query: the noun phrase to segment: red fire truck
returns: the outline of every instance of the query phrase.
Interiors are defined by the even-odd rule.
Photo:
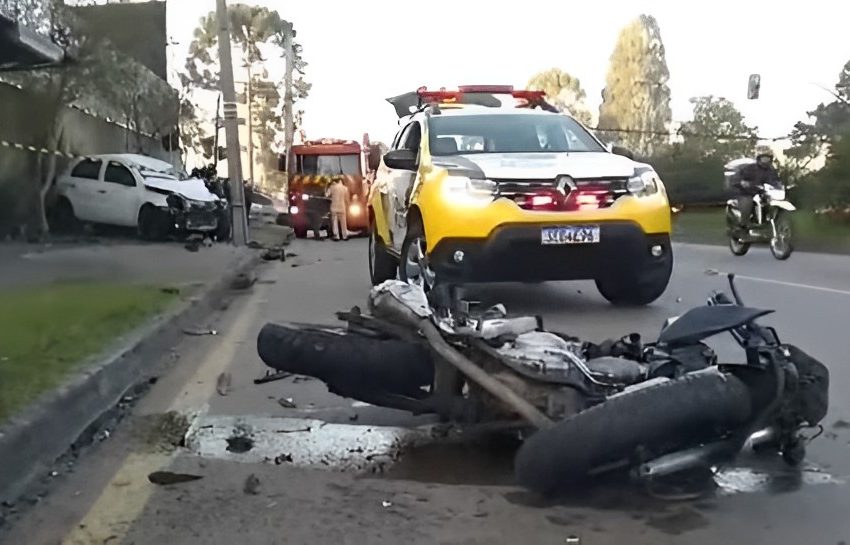
[[[330,200],[325,196],[329,185],[339,179],[350,190],[351,200],[347,215],[347,222],[349,230],[365,232],[368,227],[368,219],[366,205],[368,194],[368,183],[364,174],[368,169],[368,137],[364,135],[364,146],[352,140],[328,139],[306,141],[300,145],[294,145],[287,158],[289,178],[289,212],[290,224],[298,238],[305,238],[311,229],[317,239],[321,229],[330,230]]]

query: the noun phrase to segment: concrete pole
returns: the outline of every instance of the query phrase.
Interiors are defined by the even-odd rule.
[[[292,157],[291,150],[293,144],[294,134],[293,105],[293,74],[294,66],[293,29],[292,23],[287,23],[285,30],[284,41],[283,46],[286,59],[286,65],[284,83],[285,88],[284,99],[284,121],[286,164],[287,178],[286,194],[288,195],[289,186],[288,182],[291,175],[292,165],[288,164]]]
[[[254,171],[254,141],[252,113],[252,77],[251,62],[247,61],[247,74],[246,93],[247,109],[248,147],[249,169],[249,177],[251,184],[255,184]]]
[[[219,28],[220,83],[223,99],[224,123],[226,135],[228,168],[231,190],[231,203],[233,215],[233,243],[237,246],[247,245],[248,239],[248,228],[242,177],[241,152],[239,141],[237,107],[231,52],[230,30],[229,19],[225,0],[217,0],[217,16]]]

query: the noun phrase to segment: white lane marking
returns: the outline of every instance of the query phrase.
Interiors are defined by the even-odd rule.
[[[738,279],[754,281],[799,288],[808,289],[830,293],[850,296],[850,290],[844,290],[806,284],[791,282],[741,275],[736,274],[734,278]]]

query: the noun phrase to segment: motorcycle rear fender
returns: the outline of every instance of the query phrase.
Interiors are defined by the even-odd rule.
[[[795,211],[796,207],[791,203],[787,201],[771,201],[771,206],[774,206],[783,210],[790,211]]]

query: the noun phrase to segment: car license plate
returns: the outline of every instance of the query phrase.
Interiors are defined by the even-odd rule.
[[[541,230],[541,243],[544,245],[586,244],[598,243],[600,240],[600,227],[597,225],[582,225],[580,226],[572,226],[546,227]]]

